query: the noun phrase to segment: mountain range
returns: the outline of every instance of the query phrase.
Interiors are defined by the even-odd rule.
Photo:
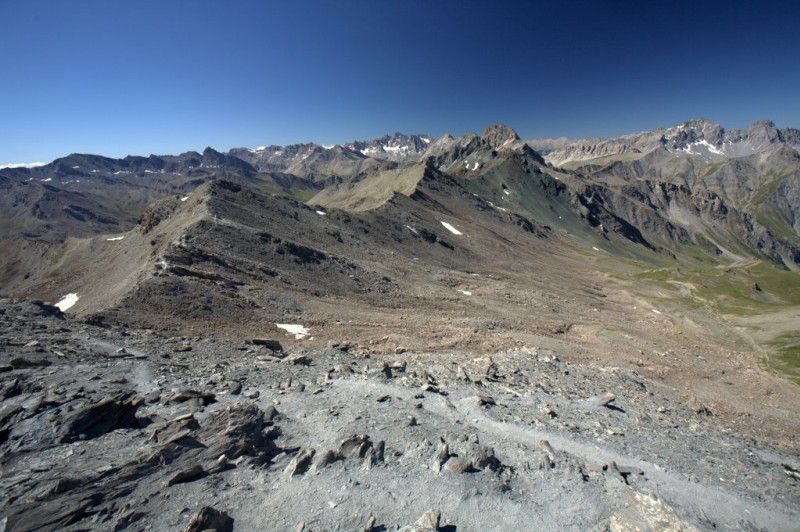
[[[0,169],[0,180],[7,191],[3,198],[2,236],[55,240],[131,229],[151,201],[171,195],[184,195],[206,181],[224,179],[304,201],[314,198],[343,206],[376,204],[374,196],[399,188],[424,165],[458,181],[465,189],[500,207],[626,255],[658,254],[689,259],[722,257],[733,261],[752,256],[764,257],[795,270],[800,263],[800,187],[798,181],[800,134],[796,129],[779,130],[770,122],[760,122],[745,131],[730,131],[702,118],[657,131],[591,141],[524,141],[508,126],[491,126],[480,136],[473,134],[457,138],[447,135],[435,140],[428,136],[395,134],[371,141],[325,147],[314,144],[233,149],[224,154],[209,148],[176,156],[128,157],[116,160],[94,155],[74,154],[39,167]]]
[[[116,159],[77,153],[40,166],[0,168],[0,517],[12,529],[219,529],[360,529],[440,530],[510,528],[601,530],[791,529],[800,514],[800,464],[797,459],[800,384],[800,160],[796,131],[762,122],[745,131],[729,131],[703,119],[666,129],[595,141],[524,141],[510,126],[498,125],[461,137],[396,134],[344,145],[299,144]]]

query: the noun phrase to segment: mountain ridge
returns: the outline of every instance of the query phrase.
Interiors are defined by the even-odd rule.
[[[414,168],[428,167],[453,178],[498,209],[510,209],[520,215],[570,233],[592,245],[640,256],[626,241],[642,246],[644,250],[690,259],[693,245],[713,257],[739,260],[746,255],[764,256],[793,268],[800,267],[800,184],[800,160],[796,151],[797,129],[778,130],[771,121],[761,121],[744,131],[729,131],[710,121],[697,118],[669,128],[630,135],[593,144],[573,144],[542,157],[510,127],[500,124],[487,127],[481,135],[430,137],[397,133],[366,142],[325,147],[312,143],[251,149],[237,148],[224,153],[209,147],[175,156],[129,156],[121,160],[86,154],[72,154],[41,167],[0,170],[0,174],[11,193],[4,196],[6,220],[0,227],[11,237],[61,239],[129,229],[152,201],[172,195],[183,197],[204,182],[221,179],[254,186],[270,192],[347,209],[368,210],[378,207],[396,192],[413,190]],[[516,176],[516,195],[509,189],[508,176]],[[715,206],[713,213],[702,206],[708,200]],[[618,235],[624,240],[612,244],[611,235]]]
[[[796,151],[800,149],[800,130],[793,128],[778,129],[770,119],[756,122],[744,130],[727,130],[719,124],[703,118],[699,118],[686,121],[671,127],[623,135],[618,137],[568,140],[563,138],[556,140],[550,139],[528,141],[534,147],[539,146],[547,151],[545,159],[558,167],[568,163],[586,161],[606,156],[617,156],[628,153],[639,154],[663,148],[672,153],[683,152],[689,155],[707,157],[721,156],[734,157],[750,155],[778,149],[782,146],[788,146]]]

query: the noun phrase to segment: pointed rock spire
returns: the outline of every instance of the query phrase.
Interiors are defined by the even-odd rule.
[[[499,149],[503,146],[520,140],[520,138],[514,129],[508,126],[502,124],[498,124],[487,127],[482,135],[482,139],[495,149]]]

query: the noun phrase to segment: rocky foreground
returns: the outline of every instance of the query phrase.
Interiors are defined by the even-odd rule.
[[[628,370],[588,368],[564,362],[560,353],[531,346],[480,356],[459,352],[379,354],[348,351],[349,345],[332,342],[326,350],[282,349],[279,338],[248,338],[235,345],[207,338],[166,337],[153,331],[94,325],[68,317],[47,304],[2,298],[0,314],[0,530],[463,530],[693,530],[697,529],[792,530],[800,523],[800,463],[795,446],[772,447],[726,428],[703,402],[680,401],[670,389]]]

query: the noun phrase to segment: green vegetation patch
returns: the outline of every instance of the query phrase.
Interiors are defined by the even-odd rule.
[[[800,305],[800,273],[782,269],[768,262],[758,261],[739,266],[708,268],[666,268],[649,270],[636,274],[633,278],[654,283],[666,288],[670,285],[682,284],[692,286],[691,297],[704,301],[715,310],[723,314],[744,315],[772,311],[781,308]]]
[[[764,364],[768,370],[772,371],[800,385],[800,332],[784,333],[767,344],[770,349],[770,355],[764,359]]]

